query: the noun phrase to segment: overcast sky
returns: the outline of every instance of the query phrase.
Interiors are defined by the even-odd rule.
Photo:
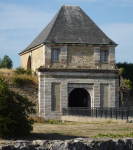
[[[13,63],[13,67],[15,68],[20,66],[20,56],[17,54],[28,46],[34,39],[45,27],[49,23],[61,6],[65,4],[68,5],[79,5],[84,12],[104,31],[106,35],[118,44],[120,44],[116,48],[116,62],[124,62],[133,63],[133,0],[0,0],[0,58],[4,58],[4,55],[8,55],[12,59]]]

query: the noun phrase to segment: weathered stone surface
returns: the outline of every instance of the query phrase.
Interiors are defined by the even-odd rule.
[[[49,141],[45,140],[24,141],[23,140],[19,141],[15,141],[9,142],[10,141],[5,141],[5,143],[0,145],[0,150],[36,150],[34,149],[41,150],[133,150],[133,138],[114,139],[108,138],[103,138],[99,139],[93,138],[77,138],[75,139],[67,140],[63,141],[59,140],[53,140]]]

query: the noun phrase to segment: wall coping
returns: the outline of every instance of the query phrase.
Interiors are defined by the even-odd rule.
[[[40,68],[36,69],[38,72],[78,72],[93,73],[118,73],[119,71],[119,69],[89,69],[85,68],[87,69],[80,68],[82,69],[78,68],[45,68],[44,66],[40,66]]]

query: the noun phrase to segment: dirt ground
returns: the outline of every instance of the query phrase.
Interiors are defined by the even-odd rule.
[[[116,134],[130,133],[132,132],[133,134],[133,123],[121,123],[109,121],[108,122],[104,122],[98,123],[100,122],[84,123],[80,123],[68,122],[64,123],[58,122],[53,124],[43,123],[34,123],[32,132],[29,136],[25,137],[15,137],[11,139],[13,140],[65,140],[82,137],[86,138],[90,137],[90,138],[100,133],[103,134],[109,134],[107,133]],[[1,142],[1,138],[0,140]]]
[[[116,134],[129,133],[133,132],[133,124],[129,123],[94,123],[95,124],[92,123],[88,124],[69,124],[65,125],[51,124],[34,124],[34,129],[32,133],[34,134],[38,134],[36,135],[41,137],[39,138],[48,139],[52,139],[50,140],[59,139],[68,139],[73,137],[77,138],[78,137],[92,137],[98,134],[98,133],[105,134],[109,133]]]

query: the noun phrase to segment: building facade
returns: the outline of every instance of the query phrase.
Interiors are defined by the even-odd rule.
[[[48,119],[60,119],[62,112],[62,108],[73,107],[119,107],[119,78],[118,71],[115,67],[115,48],[117,44],[105,35],[101,29],[86,15],[80,7],[76,6],[63,5],[52,20],[35,39],[27,48],[20,53],[21,59],[21,66],[25,68],[29,67],[33,70],[38,70],[39,90],[38,94],[39,98],[39,116]]]

